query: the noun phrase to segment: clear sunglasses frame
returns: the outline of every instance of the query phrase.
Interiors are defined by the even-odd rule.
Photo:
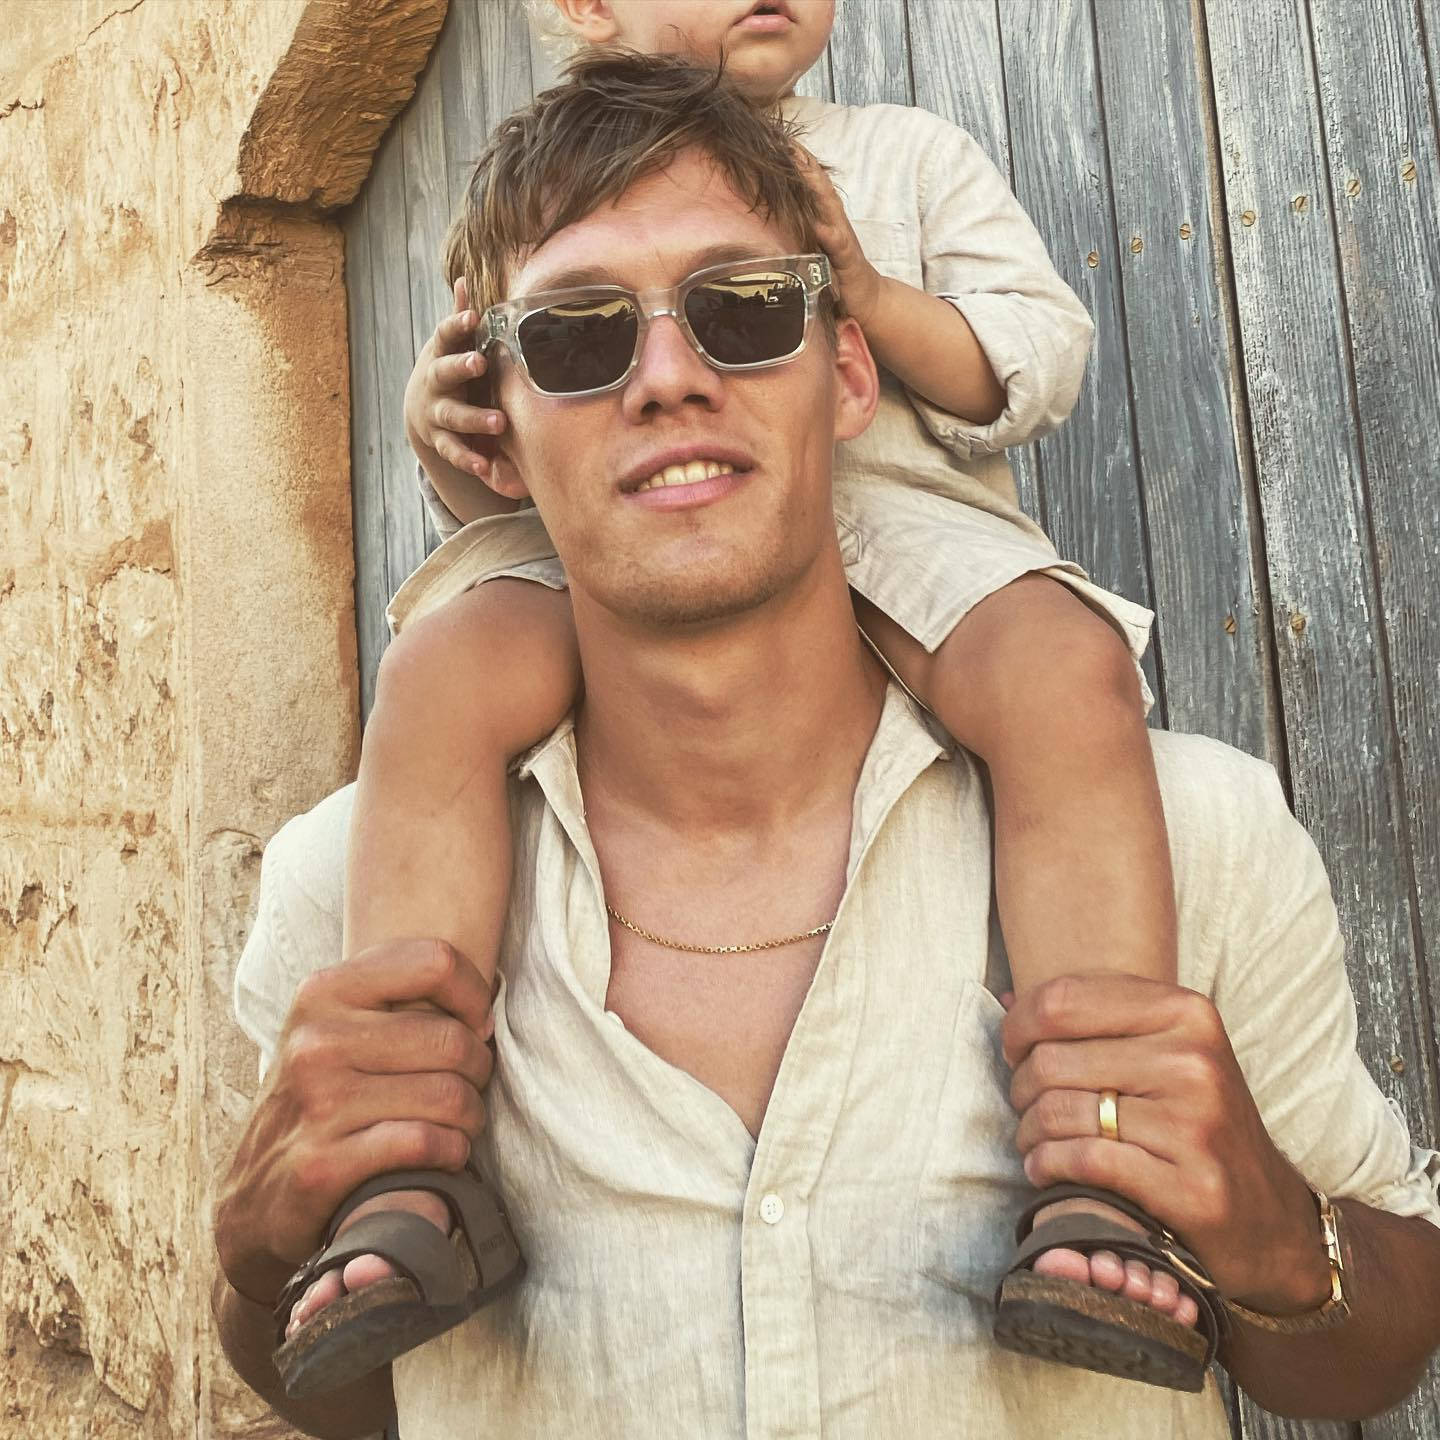
[[[665,315],[673,319],[697,354],[714,369],[727,372],[761,369],[793,360],[805,350],[822,293],[832,282],[830,263],[822,253],[728,261],[696,271],[672,287],[636,291],[613,285],[587,286],[553,290],[520,297],[489,307],[481,317],[479,350],[483,353],[495,344],[503,345],[530,389],[546,398],[580,398],[606,393],[625,385],[642,355],[650,322]],[[721,363],[707,352],[693,332],[683,308],[690,292],[701,285],[722,279],[765,271],[794,275],[803,285],[806,309],[800,344],[787,354],[760,361],[735,364]],[[623,374],[604,385],[580,391],[552,391],[542,388],[531,375],[519,339],[519,328],[528,317],[555,305],[590,299],[599,300],[622,298],[634,304],[639,317],[634,352]]]

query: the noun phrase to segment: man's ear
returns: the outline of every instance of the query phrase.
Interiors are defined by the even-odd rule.
[[[878,404],[879,384],[875,363],[858,322],[847,317],[838,321],[834,345],[837,391],[834,430],[836,441],[853,439],[869,427]]]
[[[485,479],[490,488],[503,497],[518,502],[530,499],[530,493],[516,465],[504,447],[500,445],[490,459],[489,472]]]
[[[619,27],[612,14],[609,0],[552,0],[556,8],[571,30],[585,43],[591,45],[603,45],[611,43],[619,33]]]

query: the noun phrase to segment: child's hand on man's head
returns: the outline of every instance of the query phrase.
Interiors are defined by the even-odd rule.
[[[499,434],[506,424],[503,412],[471,403],[471,383],[484,377],[488,362],[474,347],[478,315],[470,307],[464,277],[456,279],[454,290],[455,310],[441,320],[417,358],[405,391],[404,412],[408,440],[428,472],[436,456],[463,476],[488,480]]]
[[[825,168],[810,152],[797,142],[794,149],[801,171],[816,198],[820,208],[819,239],[831,263],[833,282],[846,312],[865,328],[879,296],[882,277],[865,255],[841,200]]]

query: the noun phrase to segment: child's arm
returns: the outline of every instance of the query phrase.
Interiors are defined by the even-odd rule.
[[[989,424],[999,417],[1005,407],[1005,392],[967,319],[946,301],[878,272],[865,255],[839,197],[825,170],[806,152],[801,152],[802,165],[822,209],[819,237],[831,262],[835,283],[847,313],[859,322],[877,362],[889,369],[902,383],[945,411],[974,423]]]
[[[497,494],[485,481],[496,441],[506,422],[502,411],[475,404],[472,386],[486,374],[486,358],[474,349],[474,333],[479,318],[469,307],[463,276],[455,281],[455,311],[441,320],[418,356],[404,395],[405,435],[437,497],[459,523],[515,510],[518,504]]]
[[[934,437],[961,456],[992,453],[1031,440],[1064,422],[1078,394],[1094,328],[1086,309],[1054,269],[1041,238],[1004,179],[971,136],[937,117],[912,109],[910,143],[926,145],[919,174],[919,234],[916,239],[923,289],[879,272],[865,256],[839,198],[820,165],[809,167],[822,211],[822,235],[845,307],[859,320],[877,360],[903,382]]]

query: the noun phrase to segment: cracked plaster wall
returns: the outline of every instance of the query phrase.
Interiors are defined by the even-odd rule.
[[[445,0],[8,0],[0,88],[0,1027],[0,1436],[258,1436],[283,1433],[231,1376],[214,1343],[208,1315],[210,1191],[253,1090],[254,1055],[230,1022],[227,987],[248,920],[263,839],[352,773],[357,744],[348,458],[348,396],[342,242],[328,211],[354,197],[383,129],[407,97],[444,14]]]

